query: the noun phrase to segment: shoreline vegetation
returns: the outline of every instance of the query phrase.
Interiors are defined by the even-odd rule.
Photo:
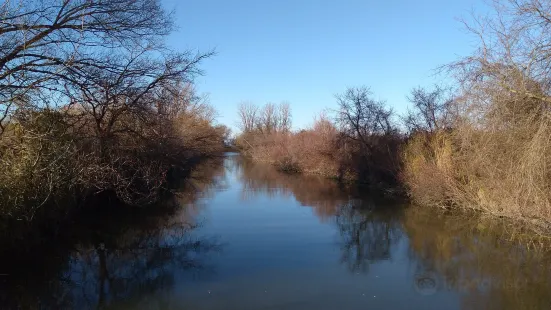
[[[551,233],[551,53],[547,47],[551,45],[551,2],[537,0],[504,0],[493,2],[493,12],[483,17],[473,16],[473,23],[465,23],[466,27],[478,40],[478,48],[470,55],[441,67],[439,71],[453,82],[449,85],[413,89],[408,98],[413,108],[405,115],[396,115],[385,101],[376,100],[368,87],[353,87],[336,96],[338,109],[318,116],[310,128],[298,131],[291,131],[291,112],[288,104],[268,104],[260,106],[245,102],[240,105],[238,113],[242,132],[235,140],[242,152],[256,161],[268,162],[285,172],[318,174],[341,180],[354,180],[391,193],[405,193],[419,206],[433,206],[448,209],[477,210],[483,214],[507,219],[542,236]]]
[[[99,198],[134,207],[154,206],[171,187],[171,182],[189,174],[197,163],[236,148],[254,160],[271,163],[279,170],[291,173],[317,174],[344,182],[363,183],[386,196],[406,196],[420,206],[473,210],[514,221],[542,236],[551,233],[551,71],[551,2],[538,0],[495,0],[493,13],[464,24],[479,41],[478,48],[470,55],[441,67],[439,71],[451,83],[430,88],[414,88],[408,96],[412,109],[404,115],[395,114],[389,103],[376,99],[367,86],[351,87],[336,96],[337,109],[320,114],[310,128],[294,131],[289,103],[259,105],[243,102],[238,109],[241,133],[230,142],[230,129],[216,122],[216,112],[195,89],[194,79],[203,73],[199,66],[215,52],[173,51],[166,46],[165,40],[175,29],[172,17],[157,0],[51,1],[7,2],[0,7],[0,129],[0,231],[10,231],[14,223],[47,225],[70,220],[71,215],[85,204],[102,204]]]
[[[204,97],[195,92],[194,79],[202,73],[198,66],[215,52],[172,51],[164,43],[165,39],[175,28],[171,14],[165,11],[158,0],[115,0],[103,1],[65,0],[61,1],[42,1],[6,2],[0,8],[0,132],[0,228],[4,231],[16,223],[26,226],[36,222],[55,223],[66,221],[83,205],[96,204],[97,209],[116,200],[121,205],[141,207],[154,204],[169,190],[171,178],[187,174],[199,161],[222,154],[229,132],[227,127],[216,122],[216,112]]]

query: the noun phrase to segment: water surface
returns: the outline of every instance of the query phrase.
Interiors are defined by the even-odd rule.
[[[400,203],[373,197],[360,188],[350,188],[322,178],[281,174],[266,166],[249,162],[237,154],[229,154],[221,161],[199,169],[178,194],[165,203],[174,205],[171,212],[161,211],[157,214],[141,213],[123,221],[114,214],[92,221],[61,242],[13,255],[4,251],[1,255],[0,298],[4,308],[40,309],[349,309],[551,309],[550,258],[549,252],[527,248],[506,239],[510,236],[498,225],[483,224],[465,216],[443,214],[434,210],[415,207],[404,208]]]

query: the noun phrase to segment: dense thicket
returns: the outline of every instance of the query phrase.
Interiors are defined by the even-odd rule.
[[[383,102],[372,99],[370,90],[366,87],[350,88],[344,93],[336,96],[339,107],[332,119],[323,113],[316,119],[312,127],[296,132],[290,131],[290,121],[281,122],[281,119],[290,119],[290,109],[285,105],[279,106],[275,114],[276,124],[283,123],[287,126],[274,126],[273,130],[262,130],[267,127],[265,113],[273,105],[269,104],[262,108],[249,104],[241,105],[239,111],[242,133],[237,139],[237,145],[254,159],[274,164],[282,171],[314,173],[342,180],[353,180],[368,183],[373,187],[381,189],[396,189],[400,165],[399,146],[402,139],[392,118],[394,112]]]
[[[440,128],[431,134],[417,134],[413,136],[406,152],[406,164],[405,179],[411,189],[413,198],[423,204],[473,208],[501,216],[511,217],[527,221],[542,229],[548,229],[551,222],[551,165],[550,88],[551,84],[549,42],[551,27],[551,2],[539,0],[494,1],[495,14],[477,20],[477,27],[468,27],[480,40],[479,49],[469,57],[460,60],[446,67],[458,78],[457,91],[448,108],[447,130]],[[424,128],[424,133],[431,131]]]
[[[125,203],[141,205],[155,201],[169,171],[187,166],[195,158],[219,151],[228,132],[225,127],[215,125],[213,110],[194,92],[193,81],[200,72],[198,64],[213,53],[173,52],[164,45],[164,37],[173,31],[172,19],[157,0],[42,0],[38,1],[6,1],[0,7],[0,170],[0,217],[32,219],[39,209],[72,205],[67,201],[99,192],[112,192]]]
[[[350,177],[381,187],[400,184],[409,191],[410,196],[421,205],[472,208],[500,216],[523,220],[544,231],[551,230],[551,51],[551,0],[497,0],[492,2],[495,11],[464,25],[480,40],[477,51],[468,56],[442,68],[457,82],[450,87],[437,86],[433,89],[414,88],[408,98],[413,108],[403,117],[401,126],[393,122],[392,113],[383,103],[372,99],[367,88],[351,88],[337,98],[338,108],[333,119],[320,118],[312,128],[298,132],[264,132],[257,130],[258,126],[244,126],[263,123],[252,113],[240,113],[244,131],[238,141],[244,150],[255,158],[272,162],[284,170],[311,172],[340,177]]]

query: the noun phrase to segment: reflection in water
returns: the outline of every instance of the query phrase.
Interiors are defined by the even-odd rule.
[[[456,292],[462,295],[460,307],[464,309],[551,309],[551,251],[527,247],[511,240],[511,232],[501,225],[463,214],[443,214],[438,210],[415,207],[406,208],[406,214],[381,202],[375,202],[366,197],[358,198],[358,192],[343,188],[337,184],[317,177],[300,177],[282,174],[272,169],[240,159],[235,163],[241,167],[241,181],[245,184],[244,196],[259,195],[293,195],[302,205],[312,207],[321,220],[335,219],[340,236],[340,245],[343,261],[352,273],[368,271],[370,264],[391,259],[391,248],[396,246],[405,234],[409,243],[408,259],[417,267],[411,278],[413,288],[419,295],[432,295],[445,292]]]
[[[273,196],[280,195],[292,196],[304,206],[312,207],[316,215],[323,221],[331,220],[336,223],[341,239],[342,260],[351,272],[367,272],[369,264],[376,262],[390,259],[390,248],[400,240],[401,232],[396,203],[388,205],[389,201],[378,201],[362,193],[361,188],[347,186],[318,176],[300,176],[285,174],[264,165],[256,164],[242,158],[238,158],[233,162],[239,167],[240,179],[243,184],[243,199],[249,199],[254,196],[261,195]]]
[[[270,167],[250,162],[239,156],[227,156],[223,162],[212,162],[196,171],[158,208],[128,211],[96,213],[70,227],[71,234],[59,239],[16,247],[12,242],[1,240],[0,257],[0,279],[0,304],[2,308],[43,309],[242,309],[412,309],[551,309],[551,252],[524,247],[510,240],[511,233],[505,225],[460,214],[444,214],[436,210],[415,207],[403,208],[397,203],[377,199],[360,189],[313,176],[296,176],[279,173]],[[262,208],[267,201],[276,201],[273,206]]]
[[[147,308],[167,309],[169,289],[175,284],[177,272],[206,273],[211,266],[205,264],[206,255],[221,250],[217,238],[206,236],[197,237],[190,234],[201,225],[195,218],[201,206],[195,202],[200,198],[213,193],[221,185],[224,174],[220,160],[207,162],[180,185],[181,192],[174,192],[159,206],[146,209],[130,209],[117,205],[111,205],[101,209],[100,214],[92,208],[89,215],[83,215],[81,221],[70,227],[71,234],[54,240],[37,239],[36,244],[3,247],[0,255],[1,271],[6,271],[0,281],[0,303],[3,309],[85,309],[110,308],[118,305],[133,308],[138,304],[148,303]],[[143,299],[146,296],[156,297]]]
[[[292,196],[304,206],[313,207],[316,214],[323,220],[331,220],[336,213],[340,205],[346,204],[353,193],[350,189],[346,189],[337,183],[317,176],[298,176],[281,173],[269,166],[261,164],[254,163],[241,157],[237,157],[232,162],[238,174],[239,181],[243,184],[242,199],[247,200],[259,195],[271,197],[282,195],[287,196]]]
[[[162,309],[169,301],[163,292],[168,292],[175,283],[175,273],[179,271],[200,271],[207,267],[203,263],[204,256],[217,249],[216,240],[202,239],[197,240],[189,237],[191,227],[187,227],[183,224],[170,226],[148,231],[140,230],[128,231],[122,236],[116,240],[110,240],[111,247],[107,244],[101,243],[92,248],[78,248],[77,254],[72,257],[71,267],[64,275],[66,285],[71,288],[67,295],[72,297],[70,308],[80,309],[122,304],[128,306],[138,304],[143,302],[142,296],[156,296],[157,300],[147,300]]]
[[[403,222],[405,232],[409,237],[410,258],[417,266],[417,275],[423,275],[438,284],[438,291],[454,291],[462,294],[462,305],[464,309],[549,309],[551,305],[550,285],[551,277],[551,251],[533,248],[514,241],[511,229],[502,224],[461,214],[444,214],[436,211],[419,208],[409,208]]]
[[[396,214],[392,213],[387,210],[379,210],[373,203],[369,203],[364,200],[353,200],[341,206],[336,214],[336,221],[342,240],[341,251],[342,249],[342,260],[351,272],[367,272],[370,264],[377,262],[391,259],[391,247],[397,243],[401,237],[400,225]]]

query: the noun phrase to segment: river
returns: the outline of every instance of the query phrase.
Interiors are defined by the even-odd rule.
[[[361,188],[341,185],[319,177],[282,174],[265,165],[253,163],[236,154],[228,154],[223,158],[197,170],[165,204],[173,207],[155,213],[141,212],[123,220],[116,214],[88,220],[64,239],[20,253],[2,251],[0,259],[0,308],[29,309],[264,309],[447,309],[551,309],[551,254],[537,247],[528,247],[510,240],[508,226],[489,220],[474,219],[472,215],[446,214],[438,210],[408,206],[404,203],[374,197]]]

